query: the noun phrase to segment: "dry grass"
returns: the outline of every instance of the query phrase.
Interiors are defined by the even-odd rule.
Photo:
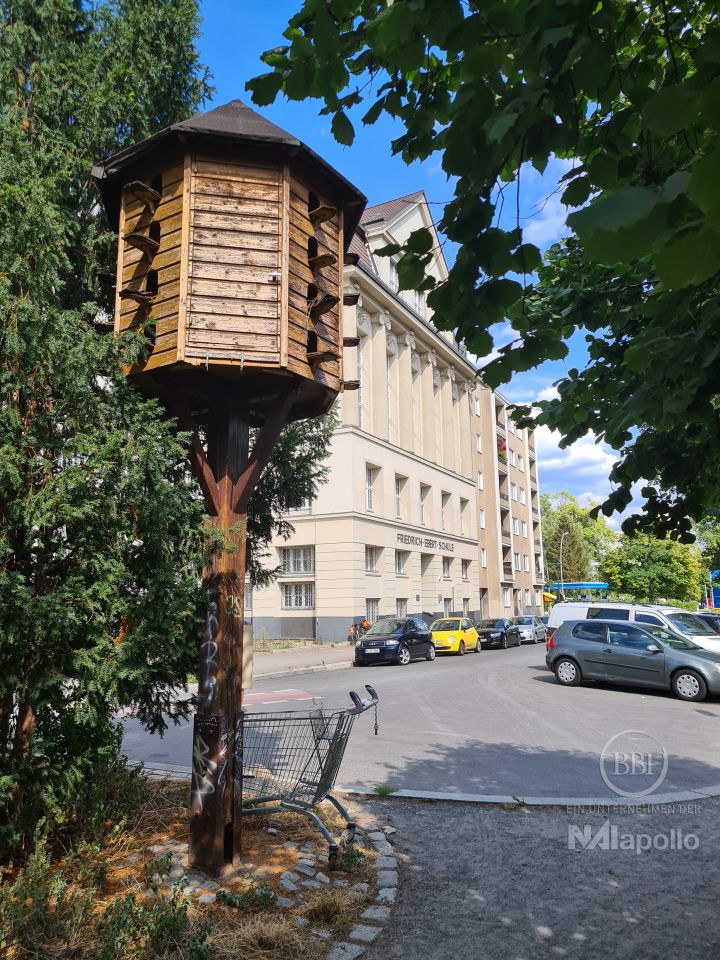
[[[209,938],[213,951],[213,956],[221,960],[240,960],[240,958],[262,958],[262,960],[294,960],[298,958],[305,960],[316,960],[326,951],[309,934],[294,927],[291,920],[265,915],[246,920],[240,925],[217,925]]]
[[[337,888],[326,891],[318,892],[314,898],[308,900],[307,918],[312,922],[331,929],[337,932],[344,931],[356,923],[359,916],[362,911],[372,899],[369,895],[346,889]]]

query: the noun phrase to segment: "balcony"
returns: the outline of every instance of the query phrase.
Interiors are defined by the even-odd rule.
[[[505,463],[502,459],[498,458],[498,472],[504,475],[508,475],[508,466],[506,461]]]
[[[531,492],[536,493],[537,493],[538,489],[538,483],[536,479],[531,478],[530,481],[530,486]]]
[[[496,430],[498,435],[504,439],[508,437],[505,429],[500,423],[496,421]]]
[[[533,517],[539,519],[540,515],[539,511],[537,508],[533,507],[532,509],[532,513]]]
[[[503,579],[511,581],[514,580],[512,563],[503,563]]]
[[[499,492],[499,498],[500,500],[509,504],[509,497],[507,493]],[[501,509],[502,507],[502,502],[501,504]]]
[[[503,531],[501,533],[501,541],[504,547],[511,547],[511,537],[509,532]]]
[[[534,542],[535,547],[539,550],[541,549],[541,540],[539,539],[535,539]]]

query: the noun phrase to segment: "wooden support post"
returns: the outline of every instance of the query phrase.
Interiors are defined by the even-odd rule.
[[[203,576],[203,588],[207,595],[207,616],[200,652],[198,704],[194,730],[189,860],[191,865],[218,874],[225,863],[240,853],[240,811],[242,780],[242,741],[236,744],[236,732],[241,714],[247,515],[247,505],[297,394],[295,385],[282,397],[256,438],[251,456],[249,452],[249,424],[245,406],[240,401],[226,399],[211,410],[207,428],[207,456],[194,430],[191,461],[201,483],[220,544]],[[175,405],[185,429],[192,427],[186,405]]]

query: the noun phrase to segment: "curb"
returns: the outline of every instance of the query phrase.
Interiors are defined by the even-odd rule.
[[[290,668],[280,671],[257,674],[253,675],[253,682],[269,679],[278,679],[286,676],[295,675],[309,674],[333,670],[345,669],[352,665],[352,661],[336,663],[326,664],[313,666]]]
[[[454,793],[401,789],[389,794],[387,798],[416,799],[434,801],[444,801],[468,803],[491,806],[501,805],[539,807],[594,807],[627,809],[689,802],[720,797],[720,785],[675,793],[650,795],[639,798],[589,797],[524,797],[497,795]],[[335,787],[333,792],[382,799],[372,790],[365,787],[348,785]]]

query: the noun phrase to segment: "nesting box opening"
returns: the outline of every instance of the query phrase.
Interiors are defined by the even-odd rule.
[[[156,298],[158,291],[158,271],[154,269],[149,269],[146,275],[145,284],[145,292],[151,297]]]

